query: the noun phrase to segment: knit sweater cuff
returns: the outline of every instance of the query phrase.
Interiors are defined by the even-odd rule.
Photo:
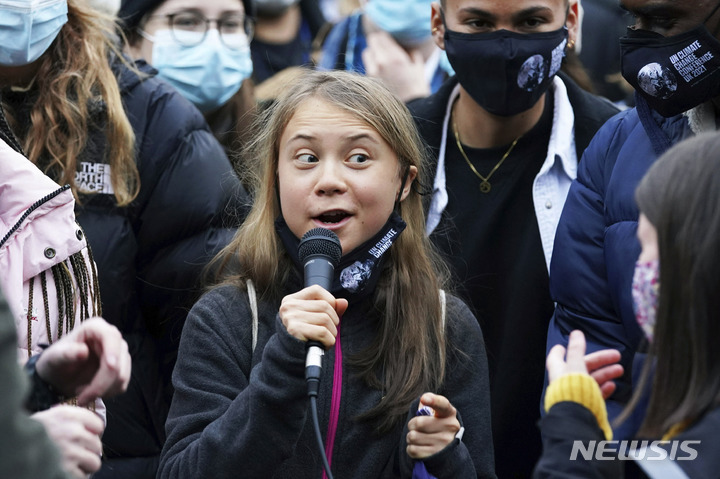
[[[545,399],[545,408],[546,412],[550,410],[552,406],[560,402],[568,401],[577,403],[583,406],[593,413],[597,421],[607,440],[612,440],[612,430],[609,423],[607,413],[606,406],[599,387],[597,383],[589,374],[583,373],[570,373],[562,376],[551,383],[546,390]]]

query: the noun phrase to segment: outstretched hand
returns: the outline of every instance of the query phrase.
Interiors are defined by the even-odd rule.
[[[454,440],[461,427],[457,415],[457,410],[446,397],[430,393],[425,393],[421,398],[420,407],[426,406],[432,408],[433,414],[428,416],[422,415],[412,418],[408,424],[407,445],[406,452],[412,459],[424,459],[442,450]]]
[[[131,371],[131,359],[127,345],[118,329],[101,318],[94,318],[85,321],[76,329],[56,342],[44,351],[36,365],[38,375],[62,394],[68,396],[77,396],[78,405],[84,406],[100,397],[109,397],[125,391],[129,383]]]
[[[621,357],[619,351],[612,349],[601,350],[585,355],[586,345],[585,338],[582,332],[574,329],[570,334],[567,350],[561,345],[555,345],[550,351],[546,360],[546,365],[550,383],[563,375],[571,373],[586,373],[591,375],[598,384],[605,400],[615,391],[616,386],[613,380],[623,375],[623,365],[617,364]]]

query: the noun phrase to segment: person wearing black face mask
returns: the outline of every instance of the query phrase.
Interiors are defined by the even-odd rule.
[[[590,144],[580,164],[577,181],[571,187],[556,234],[555,250],[564,252],[554,257],[550,270],[551,295],[557,304],[548,332],[547,350],[558,344],[566,345],[569,332],[578,328],[586,334],[589,352],[610,347],[621,351],[625,376],[617,381],[617,390],[608,402],[608,413],[611,421],[616,418],[629,398],[644,355],[638,352],[644,340],[642,331],[635,320],[631,290],[634,267],[633,258],[641,251],[635,235],[639,213],[633,198],[635,188],[645,173],[661,154],[683,139],[703,131],[715,130],[720,94],[720,4],[717,0],[622,0],[622,6],[636,17],[635,23],[621,40],[623,76],[636,88],[636,107],[625,111],[606,123]],[[614,439],[625,439],[633,435],[644,412],[640,409],[614,429]]]
[[[485,333],[490,372],[495,457],[498,477],[529,477],[541,448],[537,423],[544,372],[545,336],[553,308],[548,285],[548,267],[552,253],[555,229],[570,183],[574,179],[579,157],[598,128],[618,110],[607,101],[581,90],[569,77],[559,72],[566,52],[577,41],[578,1],[554,0],[445,0],[433,4],[431,25],[436,43],[445,50],[456,74],[435,95],[408,104],[424,139],[433,149],[435,175],[426,231],[445,257],[465,299],[472,305]],[[523,437],[523,448],[516,448],[518,437]]]

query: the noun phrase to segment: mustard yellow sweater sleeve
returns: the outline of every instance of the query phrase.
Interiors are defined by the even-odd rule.
[[[596,419],[607,440],[612,440],[612,430],[608,420],[606,406],[599,387],[597,383],[589,374],[583,373],[569,373],[553,381],[548,387],[546,391],[544,405],[546,412],[550,410],[552,406],[560,402],[568,401],[575,402],[583,406],[592,412]]]

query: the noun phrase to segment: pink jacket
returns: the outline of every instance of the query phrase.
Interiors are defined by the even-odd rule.
[[[18,335],[18,356],[21,363],[41,351],[39,344],[51,344],[64,334],[68,333],[84,319],[101,314],[96,268],[86,244],[84,233],[75,221],[73,196],[69,189],[60,187],[23,156],[0,139],[0,236],[0,284],[14,317]]]

